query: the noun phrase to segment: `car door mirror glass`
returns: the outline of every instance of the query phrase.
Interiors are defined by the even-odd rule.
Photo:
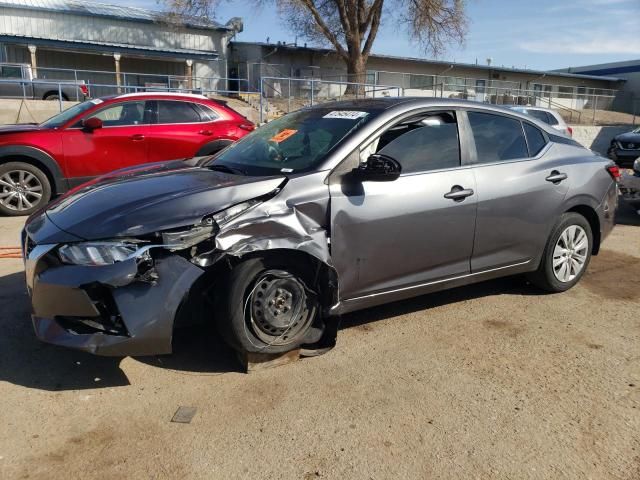
[[[83,129],[90,132],[103,127],[103,123],[101,119],[96,117],[92,117],[83,121],[82,124]]]
[[[381,154],[373,154],[368,157],[366,162],[362,163],[356,168],[352,169],[352,174],[358,181],[391,181],[395,180],[400,176],[401,170],[400,163],[396,160],[389,156]]]

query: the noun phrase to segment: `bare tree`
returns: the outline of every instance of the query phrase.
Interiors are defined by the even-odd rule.
[[[384,22],[388,22],[407,34],[410,40],[420,45],[424,51],[438,56],[450,42],[463,43],[467,24],[464,9],[464,0],[270,0],[277,5],[280,15],[296,33],[310,40],[333,47],[345,63],[350,81],[364,83],[366,76],[366,64],[379,29]],[[211,17],[221,0],[165,0],[170,14],[177,18],[182,16],[193,17]],[[267,3],[269,0],[256,0],[256,4]]]

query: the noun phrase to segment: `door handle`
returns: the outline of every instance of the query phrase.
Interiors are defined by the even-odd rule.
[[[132,141],[140,141],[145,139],[145,136],[142,134],[135,134],[130,137]]]
[[[206,129],[204,130],[200,130],[198,133],[202,135],[209,136],[213,134],[214,133],[210,130],[206,130]]]
[[[470,196],[474,195],[474,190],[470,189],[465,189],[458,185],[452,187],[451,191],[445,194],[443,198],[451,199],[455,201],[461,201]]]
[[[566,173],[562,173],[556,170],[553,170],[550,175],[545,178],[546,181],[554,183],[559,183],[564,180],[568,178],[568,177]]]

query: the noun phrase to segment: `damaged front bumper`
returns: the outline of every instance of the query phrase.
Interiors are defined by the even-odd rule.
[[[99,266],[67,265],[60,262],[56,253],[58,245],[54,244],[26,245],[24,253],[27,285],[32,303],[32,320],[37,337],[44,342],[77,349],[100,355],[117,356],[164,354],[171,353],[173,326],[178,308],[194,283],[205,271],[177,255],[168,255],[154,260],[152,266],[145,266],[145,271],[141,271],[141,265],[135,258],[109,265]],[[153,269],[153,279],[149,281],[149,268]]]

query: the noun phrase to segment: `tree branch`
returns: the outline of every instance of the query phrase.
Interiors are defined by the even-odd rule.
[[[371,23],[370,24],[369,33],[362,51],[363,56],[367,59],[369,55],[375,39],[377,34],[378,29],[380,25],[382,10],[384,0],[375,0],[369,11],[368,19]]]
[[[346,59],[350,58],[348,54],[344,49],[335,35],[329,28],[322,18],[315,5],[312,0],[300,0],[303,5],[309,10],[317,24],[318,27],[329,41],[333,44],[340,56]]]

